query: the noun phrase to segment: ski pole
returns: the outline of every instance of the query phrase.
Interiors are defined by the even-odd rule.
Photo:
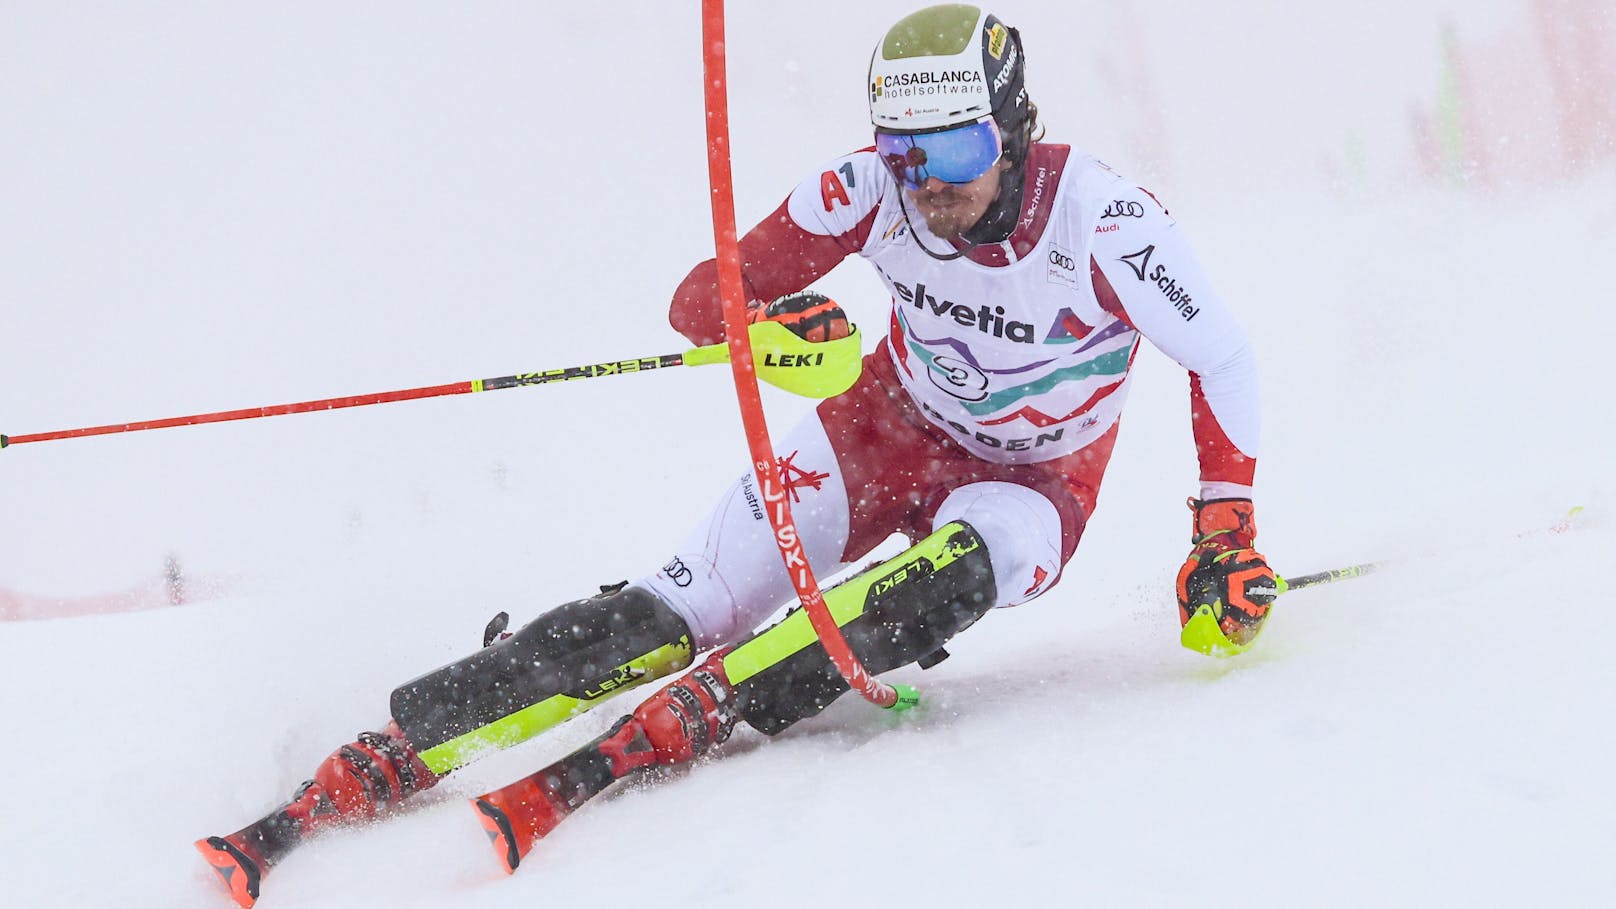
[[[722,343],[689,349],[682,353],[636,358],[400,390],[116,424],[10,436],[0,434],[0,448],[29,443],[355,407],[432,397],[473,393],[648,371],[676,366],[698,366],[728,361],[728,346]],[[829,397],[846,390],[858,378],[860,367],[860,340],[856,329],[846,338],[823,342],[808,342],[776,322],[758,322],[747,329],[754,346],[763,355],[758,364],[758,376],[780,388],[810,397]]]
[[[1281,594],[1293,590],[1365,576],[1373,573],[1390,564],[1386,561],[1377,561],[1287,578],[1275,576]]]
[[[1251,641],[1241,644],[1232,643],[1219,629],[1217,616],[1221,616],[1221,605],[1210,606],[1203,604],[1186,620],[1181,633],[1181,643],[1188,649],[1215,657],[1229,657],[1245,652],[1251,645]],[[1356,564],[1350,566],[1286,578],[1275,574],[1276,595],[1283,595],[1289,591],[1367,576],[1388,567],[1407,564],[1412,558],[1402,557]],[[1543,533],[1562,534],[1580,527],[1580,517],[1584,511],[1583,506],[1574,506],[1560,520],[1546,528],[1514,534],[1519,539],[1531,538]]]
[[[1275,576],[1280,594],[1288,591],[1366,576],[1403,561],[1398,559],[1385,559],[1288,578]],[[1585,510],[1584,506],[1578,505],[1570,508],[1564,516],[1548,527],[1517,533],[1515,538],[1526,539],[1536,537],[1545,532],[1557,535],[1566,533],[1580,526],[1581,518]]]

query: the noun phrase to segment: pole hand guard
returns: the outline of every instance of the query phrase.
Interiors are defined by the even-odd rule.
[[[825,341],[810,341],[798,336],[785,324],[770,319],[750,323],[746,330],[753,349],[754,364],[758,378],[788,392],[811,398],[829,398],[847,391],[859,378],[862,368],[861,336],[856,326],[849,325],[845,336]],[[683,354],[683,364],[690,366],[727,362],[731,351],[726,341],[716,344],[690,349]]]

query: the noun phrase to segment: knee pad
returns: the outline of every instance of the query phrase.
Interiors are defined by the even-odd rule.
[[[793,588],[764,508],[768,507],[750,471],[733,485],[701,524],[697,526],[661,570],[635,583],[657,594],[687,622],[698,650],[731,643],[754,630],[793,597]],[[777,462],[798,533],[810,563],[826,576],[839,570],[849,535],[849,506],[838,459],[821,422],[811,416],[776,446]]]
[[[999,605],[1012,606],[1031,600],[1051,587],[1060,572],[1062,531],[1059,512],[1044,495],[1027,487],[1007,482],[978,482],[959,488],[948,495],[936,511],[935,523],[939,525],[952,521],[965,522],[977,532],[986,546],[999,591]]]

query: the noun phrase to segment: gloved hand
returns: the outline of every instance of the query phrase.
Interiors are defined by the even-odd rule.
[[[748,322],[773,321],[781,323],[799,337],[812,342],[832,341],[846,337],[852,332],[847,316],[839,304],[820,294],[810,291],[801,291],[782,296],[767,305],[755,304],[748,308]]]
[[[1252,502],[1248,499],[1221,499],[1206,501],[1191,499],[1187,501],[1193,512],[1192,551],[1177,575],[1177,593],[1183,630],[1181,641],[1187,648],[1214,655],[1230,655],[1244,651],[1255,640],[1281,588],[1263,556],[1253,548],[1256,532]]]

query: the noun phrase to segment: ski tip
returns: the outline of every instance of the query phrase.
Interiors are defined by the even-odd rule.
[[[478,817],[507,874],[512,874],[521,863],[521,853],[508,816],[486,798],[477,798],[471,802],[478,813]]]
[[[218,875],[236,903],[244,909],[251,909],[259,896],[262,873],[257,862],[244,851],[224,838],[215,836],[195,841],[194,846]]]

